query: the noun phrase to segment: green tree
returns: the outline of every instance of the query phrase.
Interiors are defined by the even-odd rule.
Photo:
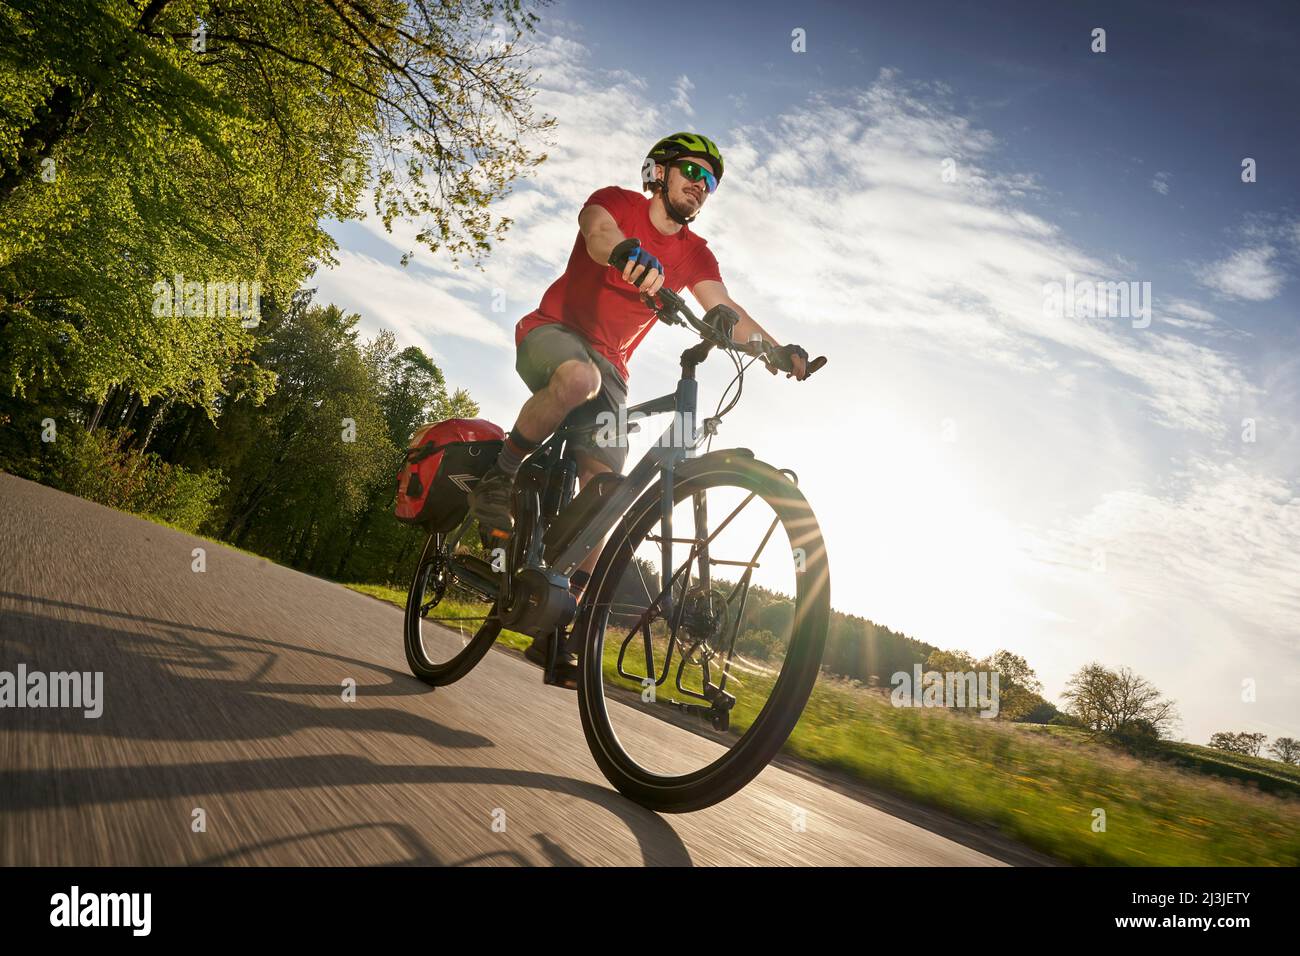
[[[1238,752],[1236,734],[1231,732],[1217,732],[1212,734],[1209,740],[1208,746],[1213,749],[1218,749],[1227,752]]]
[[[365,362],[380,390],[379,403],[392,451],[389,458],[365,492],[365,503],[355,524],[342,523],[335,531],[333,545],[325,552],[329,560],[319,568],[339,579],[389,580],[404,566],[420,536],[418,532],[397,523],[392,514],[395,489],[394,479],[400,467],[412,432],[421,423],[457,417],[471,418],[479,415],[479,407],[463,389],[449,392],[442,371],[419,349],[412,346],[397,352],[394,334],[384,331],[364,349]]]
[[[1269,751],[1273,758],[1287,764],[1292,765],[1300,764],[1300,741],[1287,737],[1279,737],[1269,746]]]
[[[787,641],[793,628],[794,604],[791,600],[778,599],[762,605],[757,613],[753,617],[757,627],[778,636]]]
[[[1262,748],[1267,739],[1265,734],[1254,732],[1217,732],[1210,737],[1209,747],[1227,752],[1249,756],[1259,756]]]
[[[50,409],[61,403],[95,429],[107,413],[129,417],[158,400],[198,405],[214,415],[235,367],[253,346],[246,315],[211,308],[168,310],[159,283],[260,282],[264,296],[287,303],[317,261],[329,261],[334,243],[319,223],[361,214],[363,193],[388,227],[401,216],[421,223],[420,243],[456,256],[485,254],[510,224],[491,210],[513,180],[543,158],[525,149],[525,141],[548,130],[551,120],[534,116],[519,43],[537,18],[520,0],[431,3],[420,0],[332,0],[304,6],[265,0],[235,3],[224,0],[9,0],[0,7],[0,365],[6,391]],[[80,411],[82,395],[96,403]]]
[[[356,341],[357,315],[346,315],[336,308],[300,305],[290,310],[259,351],[260,364],[277,375],[277,391],[262,407],[249,400],[234,404],[223,417],[217,458],[229,462],[230,490],[224,504],[221,537],[301,566],[309,559],[322,528],[337,515],[356,515],[366,502],[367,491],[389,469],[394,450],[380,406],[379,384],[371,375]]]
[[[1133,733],[1144,736],[1150,732],[1163,737],[1178,720],[1175,703],[1165,698],[1153,685],[1125,666],[1114,672],[1095,662],[1084,666],[1069,679],[1062,697],[1069,704],[1068,713],[1095,733],[1118,737]]]
[[[771,659],[774,655],[778,655],[781,645],[777,638],[771,631],[765,630],[747,629],[736,640],[736,651],[742,655],[764,661]]]
[[[1041,697],[1042,686],[1026,659],[1004,649],[996,650],[988,662],[989,669],[999,674],[999,717],[1008,720],[1022,720],[1038,707],[1045,703]]]

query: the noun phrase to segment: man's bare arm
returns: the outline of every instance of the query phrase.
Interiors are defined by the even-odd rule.
[[[721,281],[713,280],[705,280],[698,283],[692,288],[692,292],[699,303],[706,311],[719,304],[724,304],[730,307],[741,317],[733,330],[732,340],[742,343],[748,343],[754,333],[774,346],[782,344],[762,328],[749,314],[746,310],[732,299]]]
[[[770,334],[741,306],[730,297],[724,284],[717,280],[703,280],[692,287],[692,292],[699,303],[706,311],[720,304],[727,305],[739,315],[739,320],[733,329],[732,340],[746,345],[755,334],[773,346],[783,345]],[[801,379],[806,377],[805,362],[796,355],[792,360],[794,367],[794,377]]]
[[[597,263],[605,265],[615,247],[626,239],[609,212],[599,205],[591,204],[582,209],[579,216],[579,224],[589,256]],[[656,269],[633,261],[629,258],[623,269],[622,278],[646,294],[654,295],[663,286],[664,276]]]
[[[588,254],[597,264],[606,265],[610,255],[615,246],[626,238],[619,229],[612,215],[601,206],[593,204],[584,207],[579,214],[579,226],[585,241]]]

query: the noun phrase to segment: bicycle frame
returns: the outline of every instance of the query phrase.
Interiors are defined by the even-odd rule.
[[[590,552],[601,543],[622,517],[653,482],[657,473],[663,484],[663,563],[660,570],[660,587],[665,589],[672,566],[672,492],[675,467],[681,462],[694,456],[704,433],[695,423],[698,393],[695,369],[706,353],[697,352],[697,345],[682,354],[682,376],[675,391],[629,408],[627,417],[673,412],[674,419],[658,440],[634,466],[621,485],[551,563],[550,569],[568,578]],[[572,429],[560,429],[535,454],[556,446],[579,432]],[[701,503],[696,515],[697,526],[705,519]],[[670,593],[666,598],[665,614],[671,611],[672,598]],[[689,423],[689,434],[685,434],[682,423]],[[626,440],[626,432],[622,432],[619,440]],[[703,564],[707,575],[707,560]]]

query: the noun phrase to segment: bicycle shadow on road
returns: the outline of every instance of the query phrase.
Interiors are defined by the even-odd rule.
[[[233,639],[247,645],[259,645],[280,650],[304,653],[316,660],[327,659],[350,665],[389,677],[389,684],[366,685],[366,696],[415,696],[427,694],[430,689],[407,671],[393,669],[373,662],[347,656],[319,648],[255,637],[241,633],[81,604],[4,591],[0,591],[0,598],[84,612],[173,630],[178,638],[201,652],[205,646],[195,641],[186,641],[183,632]],[[290,693],[305,692],[306,685],[297,683],[290,685],[263,685],[265,689],[283,686]],[[213,655],[211,662],[213,669],[221,669],[221,659]],[[338,691],[338,685],[331,684],[320,688],[332,693]],[[68,622],[55,618],[48,618],[62,626]],[[241,645],[227,650],[249,650]]]
[[[0,607],[0,665],[9,670],[22,661],[30,671],[98,671],[104,673],[104,713],[90,720],[79,709],[8,709],[0,734],[58,733],[117,741],[220,742],[282,738],[301,730],[321,729],[353,734],[402,734],[442,747],[464,749],[495,746],[493,739],[393,707],[367,707],[341,701],[340,685],[266,681],[266,676],[278,662],[293,671],[294,655],[343,663],[339,674],[356,678],[358,697],[428,696],[429,689],[409,675],[356,658],[227,631],[2,591],[0,597],[148,625],[160,635]],[[366,755],[333,752],[258,759],[32,769],[0,768],[0,788],[6,813],[223,794],[400,785],[459,785],[521,788],[577,797],[609,811],[629,829],[648,865],[691,865],[690,855],[675,830],[662,818],[610,789],[569,776],[472,765],[388,764],[372,759],[374,738],[366,738]],[[543,844],[544,855],[556,863],[572,865],[554,842]],[[367,672],[389,678],[387,684],[366,685],[360,678]],[[313,699],[302,703],[271,695],[296,695]],[[80,752],[89,760],[103,759],[93,748]],[[226,643],[210,644],[203,637],[222,638]]]
[[[493,742],[481,734],[450,728],[420,714],[392,707],[355,706],[342,700],[342,679],[356,680],[357,700],[396,695],[392,688],[409,680],[417,689],[397,692],[409,696],[428,694],[428,688],[414,679],[367,662],[329,653],[323,654],[274,641],[144,618],[136,619],[162,629],[163,636],[0,609],[0,629],[5,645],[25,642],[27,670],[98,672],[104,673],[104,714],[99,719],[85,719],[77,710],[15,710],[14,719],[40,720],[40,728],[134,739],[190,741],[242,740],[281,737],[309,728],[404,734],[450,749],[493,746]],[[269,682],[265,675],[278,663],[294,664],[285,653],[332,658],[342,664],[339,683]],[[194,639],[187,630],[216,635],[245,643],[216,645]],[[390,685],[368,685],[362,680],[365,670],[390,675]],[[6,648],[3,659],[16,663],[23,658]],[[303,703],[283,699],[285,694],[313,699]],[[113,617],[132,617],[114,612],[100,612]],[[36,635],[40,640],[24,640],[24,635]],[[80,605],[63,605],[93,611]]]
[[[404,823],[363,823],[304,832],[246,845],[196,861],[194,866],[278,865],[274,853],[298,846],[308,853],[313,849],[327,858],[338,859],[347,855],[353,838],[368,851],[373,851],[377,844],[391,852],[393,859],[369,866],[389,868],[408,867],[465,867],[503,861],[523,868],[536,865],[525,854],[513,849],[491,850],[449,862],[442,859],[414,827]],[[537,843],[544,858],[554,867],[581,867],[585,865],[544,834],[534,833],[531,838]],[[337,846],[337,850],[322,852],[327,846]]]
[[[515,850],[490,851],[450,862],[443,861],[414,828],[406,823],[362,823],[304,832],[246,845],[196,861],[195,866],[276,865],[280,862],[276,854],[291,848],[301,848],[306,856],[314,849],[319,855],[335,860],[346,857],[351,850],[352,838],[357,837],[367,851],[373,851],[377,845],[392,852],[393,860],[370,865],[380,867],[462,867],[485,863],[491,860],[504,860],[522,867],[534,865],[527,857]]]

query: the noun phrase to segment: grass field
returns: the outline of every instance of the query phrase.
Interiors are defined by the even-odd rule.
[[[1300,771],[1272,761],[1230,755],[1189,744],[1166,744],[1161,759],[1140,759],[1091,740],[1082,731],[994,721],[932,709],[894,708],[886,694],[825,678],[819,682],[785,751],[815,764],[846,772],[868,783],[943,809],[968,820],[991,825],[1028,845],[1074,864],[1207,866],[1300,865]],[[352,584],[353,589],[404,607],[405,593],[392,588]],[[733,715],[733,730],[743,730],[755,715],[742,696]],[[531,639],[505,631],[498,642],[521,650]],[[467,613],[466,607],[454,606],[442,613],[452,616]],[[613,647],[606,649],[606,674],[611,673]]]

